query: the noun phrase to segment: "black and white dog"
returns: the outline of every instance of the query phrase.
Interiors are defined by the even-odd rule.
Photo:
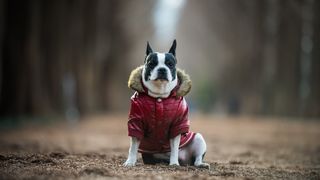
[[[176,67],[177,62],[176,55],[176,41],[175,39],[168,53],[153,52],[151,46],[147,43],[146,55],[144,65],[136,69],[131,73],[128,84],[130,88],[134,89],[136,92],[131,101],[136,107],[131,106],[131,110],[128,123],[129,129],[129,136],[131,136],[131,140],[128,158],[124,164],[124,166],[135,166],[136,163],[138,150],[141,152],[144,162],[149,162],[146,157],[155,158],[152,160],[163,160],[171,165],[175,165],[186,164],[204,168],[210,168],[209,164],[203,162],[203,158],[206,151],[206,143],[203,137],[200,133],[194,133],[187,137],[187,133],[193,133],[189,131],[189,122],[187,118],[187,105],[183,96],[189,92],[191,87],[191,81],[188,75]],[[141,113],[142,109],[149,109],[143,104],[151,104],[160,102],[164,103],[170,101],[167,106],[171,105],[178,101],[177,106],[183,105],[183,113],[184,117],[173,117],[177,119],[185,119],[186,122],[180,122],[187,124],[188,127],[182,125],[179,131],[171,130],[180,133],[178,134],[170,133],[172,131],[165,128],[172,128],[171,122],[167,123],[169,127],[163,126],[145,125],[149,120],[148,114],[152,114],[155,107],[151,107],[150,112],[142,113],[147,115],[135,115],[138,108],[138,113]],[[149,137],[146,132],[158,131],[161,127],[164,131],[169,133],[168,138],[168,150],[162,152],[147,150],[149,151],[144,150],[142,146],[150,147],[147,143]],[[156,143],[161,144],[160,139],[159,141],[152,139],[151,143],[155,144]],[[168,107],[170,112],[174,109],[179,109],[179,107]],[[156,119],[151,123],[156,123],[164,119]],[[170,100],[174,91],[175,95],[174,100]],[[130,134],[130,125],[134,128]],[[144,129],[147,127],[155,128],[153,129]],[[173,114],[180,114],[173,111]],[[151,115],[150,118],[151,118],[157,115]],[[137,126],[143,124],[141,128]],[[141,131],[140,134],[135,132]],[[174,118],[172,121],[176,121]]]

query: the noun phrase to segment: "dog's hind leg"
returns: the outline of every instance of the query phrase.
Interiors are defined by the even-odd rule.
[[[200,133],[197,133],[194,138],[191,144],[191,151],[193,155],[194,159],[194,166],[202,168],[205,168],[210,169],[210,165],[208,163],[204,163],[203,160],[207,148],[206,143],[203,137]]]

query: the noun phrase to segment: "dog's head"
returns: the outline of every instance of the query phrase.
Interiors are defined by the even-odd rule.
[[[149,43],[147,43],[146,54],[142,75],[143,85],[148,88],[150,96],[164,98],[169,96],[171,91],[176,87],[178,81],[177,80],[176,63],[177,65],[176,54],[176,40],[174,40],[169,52],[165,53],[153,52],[153,51]]]

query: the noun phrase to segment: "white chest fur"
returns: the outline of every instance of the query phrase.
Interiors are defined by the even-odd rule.
[[[148,91],[148,94],[153,97],[158,98],[167,98],[170,94],[172,90],[176,87],[177,83],[177,78],[175,78],[175,80],[170,82],[161,80],[151,81],[146,82],[146,84],[143,84],[147,87]]]

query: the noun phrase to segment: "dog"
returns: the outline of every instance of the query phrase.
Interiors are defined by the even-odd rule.
[[[128,87],[136,91],[131,98],[131,105],[128,123],[128,134],[131,138],[128,157],[123,165],[127,167],[135,166],[138,152],[141,153],[144,164],[167,163],[174,166],[185,165],[193,165],[197,167],[210,169],[210,165],[202,161],[206,152],[206,143],[203,137],[200,133],[189,132],[188,106],[184,97],[191,89],[191,81],[189,76],[181,70],[175,67],[177,63],[176,52],[176,40],[174,40],[170,49],[167,53],[153,52],[149,42],[147,42],[146,54],[143,67],[142,65],[131,72],[128,83]]]

